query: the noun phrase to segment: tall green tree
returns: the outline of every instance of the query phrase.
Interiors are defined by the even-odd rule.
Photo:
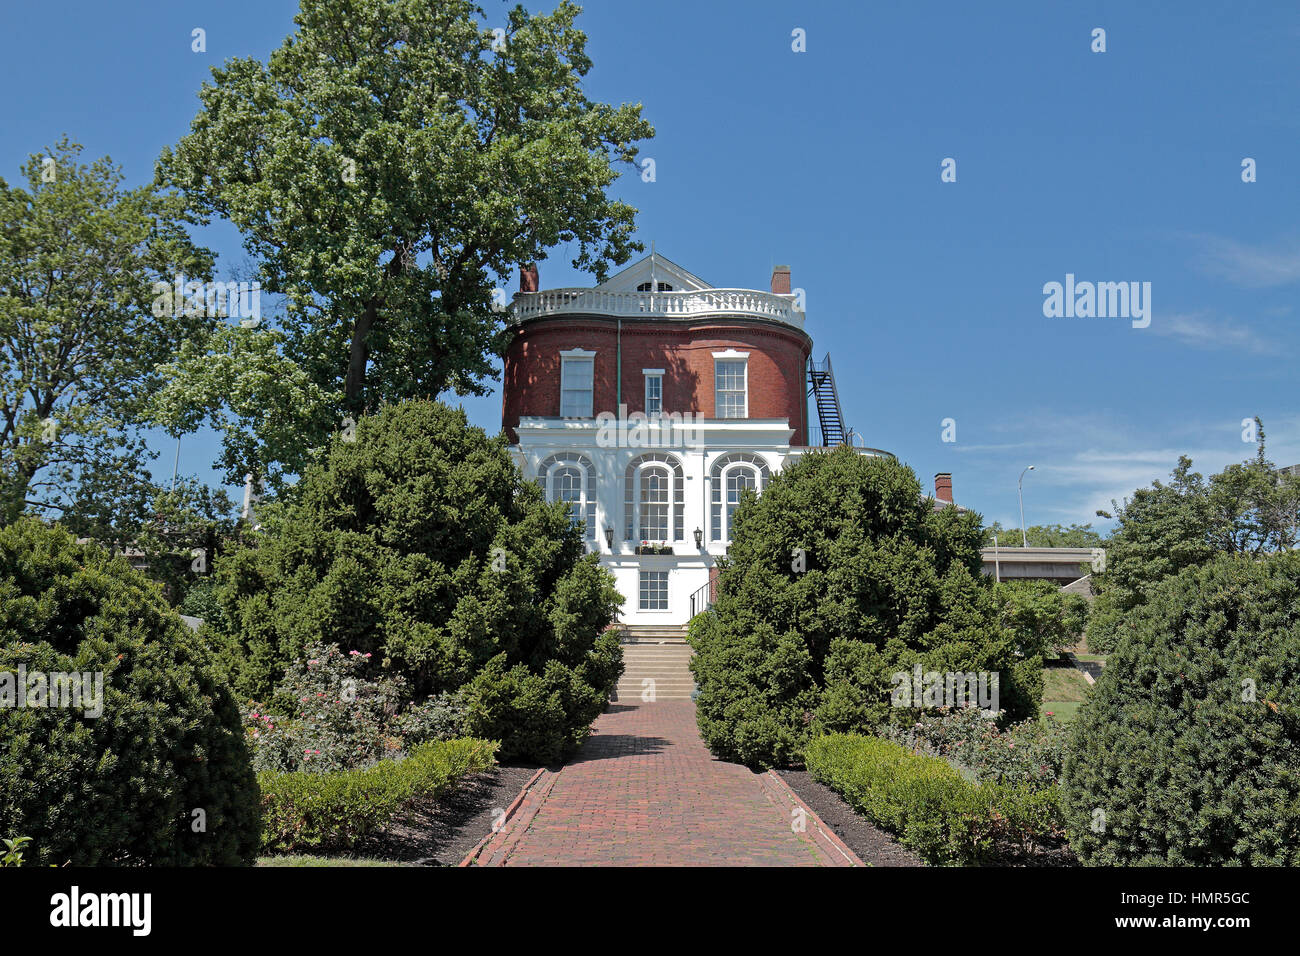
[[[1111,512],[1097,512],[1100,517],[1114,518],[1119,524],[1107,544],[1106,571],[1092,579],[1099,596],[1087,629],[1090,649],[1105,652],[1113,649],[1127,630],[1129,613],[1146,603],[1149,595],[1161,582],[1189,567],[1204,565],[1220,553],[1256,557],[1296,547],[1300,516],[1300,476],[1282,472],[1267,458],[1263,425],[1256,419],[1258,440],[1255,458],[1231,465],[1207,479],[1192,469],[1192,460],[1182,455],[1168,482],[1157,481],[1121,503],[1116,501]]]
[[[143,464],[149,457],[139,430],[146,400],[163,385],[157,366],[173,357],[183,341],[203,331],[209,319],[179,310],[154,310],[156,281],[171,286],[177,273],[198,281],[210,277],[212,256],[189,240],[179,196],[152,186],[123,190],[121,170],[107,158],[81,163],[81,146],[65,138],[43,154],[32,155],[23,168],[27,188],[0,180],[0,509],[6,521],[27,510],[62,519],[74,532],[104,538],[129,537],[147,510],[154,490]]]
[[[1000,548],[1020,547],[1025,539],[1030,547],[1075,548],[1101,547],[1103,541],[1102,535],[1092,528],[1091,524],[1049,525],[1032,525],[1025,528],[1023,536],[1020,527],[1005,528],[995,521],[984,531],[984,547],[993,547],[995,535]]]
[[[302,0],[295,33],[263,63],[235,58],[214,70],[189,134],[159,159],[159,178],[186,191],[202,214],[226,217],[241,230],[268,292],[286,295],[285,341],[277,352],[303,369],[312,383],[343,403],[333,423],[409,397],[435,397],[445,389],[481,394],[503,340],[496,280],[561,243],[576,243],[574,266],[603,277],[609,262],[623,263],[634,250],[634,208],[607,195],[621,165],[635,161],[638,141],[654,134],[637,105],[613,106],[588,100],[581,85],[592,64],[575,21],[580,8],[564,0],[550,14],[530,14],[519,6],[493,19],[468,0]],[[321,443],[317,422],[303,447]]]

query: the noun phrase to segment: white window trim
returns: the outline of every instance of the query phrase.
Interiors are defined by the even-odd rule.
[[[644,383],[644,391],[643,400],[647,415],[663,415],[663,387],[664,369],[643,369]],[[649,388],[650,380],[656,377],[659,381],[659,410],[653,414],[649,410]]]
[[[635,485],[634,518],[636,534],[634,538],[637,542],[645,541],[660,545],[674,543],[675,511],[676,504],[674,500],[675,484],[675,474],[671,466],[665,462],[654,461],[645,463],[637,469]],[[642,522],[643,510],[649,506],[666,508],[665,528],[664,537],[650,537]],[[666,500],[662,502],[646,502],[644,498],[646,491],[645,482],[648,472],[652,471],[659,473],[666,473]]]
[[[753,481],[753,487],[757,494],[762,492],[762,477],[760,471],[753,463],[746,461],[733,461],[724,466],[719,475],[720,491],[720,504],[721,542],[730,543],[732,535],[731,520],[729,515],[730,503],[728,499],[728,480],[734,472],[743,470],[749,474]]]
[[[715,381],[714,385],[715,401],[714,417],[720,420],[737,420],[748,419],[748,362],[749,352],[743,352],[732,349],[712,353],[715,363]],[[718,399],[717,363],[720,360],[739,360],[744,362],[743,414],[739,416],[731,416],[725,419],[719,414]]]
[[[587,350],[580,348],[560,350],[561,362],[561,380],[560,413],[561,417],[589,418],[594,417],[594,402],[595,378],[594,359],[597,353],[593,350]],[[569,360],[588,360],[592,361],[592,385],[590,391],[591,400],[590,409],[587,414],[576,416],[564,416],[565,368]]]
[[[670,568],[639,568],[637,579],[637,612],[647,614],[664,614],[672,612],[671,585],[672,577]],[[645,608],[641,606],[641,578],[644,573],[661,572],[665,574],[665,608]]]

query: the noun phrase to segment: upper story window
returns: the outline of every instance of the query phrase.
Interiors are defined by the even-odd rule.
[[[720,418],[747,418],[747,353],[730,351],[715,354],[715,417]]]
[[[663,292],[673,291],[673,285],[661,281],[656,283],[657,287],[656,291]],[[652,291],[652,283],[648,281],[640,284],[636,287],[638,292],[648,292]]]
[[[647,416],[653,416],[661,414],[663,410],[663,369],[644,369],[643,373],[645,377],[645,412]]]
[[[564,417],[593,417],[594,363],[595,352],[578,349],[562,352],[560,415]]]

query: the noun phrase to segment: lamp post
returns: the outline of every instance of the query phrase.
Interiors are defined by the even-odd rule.
[[[1018,491],[1022,529],[1022,547],[1027,547],[1027,535],[1025,525],[1023,502],[1023,489],[1022,487],[1024,474],[1035,469],[1035,465],[1031,465],[1022,471],[1018,483]]]
[[[1000,568],[999,547],[997,535],[993,535],[993,540],[995,555],[995,582],[1000,583]]]

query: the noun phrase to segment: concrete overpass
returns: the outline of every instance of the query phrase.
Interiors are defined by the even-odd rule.
[[[983,572],[1000,580],[1049,580],[1064,586],[1088,577],[1094,570],[1104,570],[1105,549],[1078,548],[1006,547],[982,548]]]

